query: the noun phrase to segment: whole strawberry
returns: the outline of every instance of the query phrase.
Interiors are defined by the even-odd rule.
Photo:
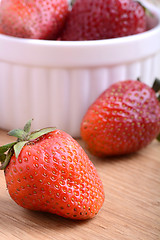
[[[103,39],[114,38],[131,35],[139,33],[146,31],[146,20],[145,11],[143,7],[136,1],[132,0],[75,0],[75,2],[67,20],[63,33],[60,39],[63,40],[94,40]]]
[[[68,1],[66,0],[26,0],[1,0],[0,11],[0,21],[2,30],[4,34],[12,36],[24,38],[41,39],[55,39],[61,30],[68,14]]]
[[[118,82],[109,87],[90,107],[87,112],[83,119],[81,127],[81,135],[83,139],[86,143],[90,151],[94,154],[100,156],[108,156],[125,154],[135,152],[149,144],[153,139],[157,137],[160,132],[160,104],[153,89],[141,82],[137,81],[127,80],[129,81]]]
[[[104,199],[104,193],[102,183],[98,175],[94,166],[84,151],[76,141],[69,135],[63,131],[52,128],[43,129],[38,132],[34,132],[29,135],[28,132],[31,122],[28,122],[23,130],[18,129],[10,132],[9,134],[18,137],[18,142],[12,143],[4,146],[0,148],[1,169],[5,169],[5,176],[8,190],[11,197],[17,204],[25,208],[33,210],[44,211],[59,215],[67,218],[80,219],[85,219],[94,217],[98,212],[102,206]],[[8,150],[7,157],[4,153]]]

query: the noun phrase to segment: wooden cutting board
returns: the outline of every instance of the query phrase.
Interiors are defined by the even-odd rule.
[[[160,240],[160,144],[155,140],[146,148],[134,154],[123,157],[101,159],[91,156],[86,149],[82,141],[78,140],[89,156],[95,165],[104,185],[105,194],[106,198],[103,207],[97,216],[91,220],[79,221],[75,221],[67,219],[51,214],[31,211],[24,209],[16,204],[10,197],[6,189],[5,179],[3,171],[0,172],[0,240],[81,240]],[[0,130],[0,146],[14,140],[12,137],[8,137],[4,131]]]

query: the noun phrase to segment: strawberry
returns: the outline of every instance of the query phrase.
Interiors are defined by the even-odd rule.
[[[1,25],[0,27],[0,34],[3,34],[3,32],[1,28]]]
[[[82,121],[81,128],[81,135],[83,139],[92,153],[99,156],[108,156],[126,154],[137,151],[146,146],[160,133],[160,104],[153,89],[139,81],[129,80],[115,83],[102,93],[97,99],[89,108]]]
[[[64,30],[60,38],[62,40],[94,40],[103,39],[114,38],[136,34],[146,31],[146,17],[144,8],[136,1],[130,0],[76,0],[66,22]]]
[[[0,19],[2,30],[4,34],[22,38],[45,39],[55,39],[61,30],[64,24],[66,18],[68,14],[68,0],[35,0],[31,1],[25,0],[1,0],[0,11]]]
[[[4,146],[0,147],[0,151],[1,169],[5,169],[5,175],[7,187],[11,198],[19,205],[25,208],[33,210],[44,211],[59,215],[67,218],[78,219],[80,220],[94,217],[98,212],[102,206],[104,199],[104,193],[102,183],[98,175],[94,166],[80,145],[68,134],[60,130],[53,128],[48,128],[28,134],[31,125],[31,121],[29,121],[23,130],[17,129],[10,132],[9,135],[18,137],[18,141]],[[4,153],[8,150],[7,155]]]

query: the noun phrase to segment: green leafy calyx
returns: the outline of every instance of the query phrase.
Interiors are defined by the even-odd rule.
[[[160,103],[160,79],[156,78],[153,84],[152,88],[155,92],[158,100]],[[160,141],[160,133],[157,137],[157,140]]]
[[[156,78],[153,84],[152,89],[156,92],[159,97],[160,93],[160,79]]]
[[[13,154],[15,154],[15,156],[17,159],[21,151],[24,146],[25,145],[46,134],[50,132],[55,131],[56,128],[54,127],[41,129],[30,133],[31,128],[31,124],[32,120],[29,120],[26,124],[23,129],[15,129],[9,132],[8,134],[17,138],[17,141],[5,145],[0,147],[0,164],[1,162],[0,170],[4,170],[7,166],[8,165]]]

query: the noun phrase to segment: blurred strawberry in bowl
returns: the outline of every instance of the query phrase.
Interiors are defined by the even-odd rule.
[[[2,31],[4,34],[8,35],[22,38],[45,39],[55,39],[61,30],[64,24],[66,18],[68,14],[68,0],[36,0],[32,1],[20,0],[1,0],[0,13],[0,20]]]
[[[136,34],[141,33],[147,30],[147,25],[145,9],[139,2],[131,0],[77,0],[73,2],[73,7],[69,15],[64,28],[61,38],[63,40],[93,40],[113,38],[121,37]]]

